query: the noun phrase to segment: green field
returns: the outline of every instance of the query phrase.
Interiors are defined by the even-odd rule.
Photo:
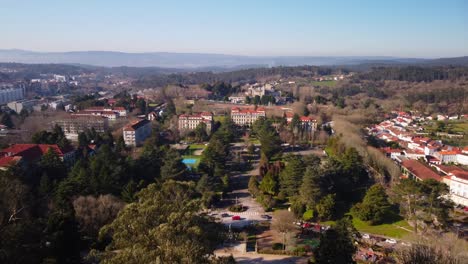
[[[331,87],[335,87],[337,83],[337,81],[331,80],[329,81],[312,81],[311,80],[310,85],[317,86]]]
[[[206,146],[203,144],[191,144],[189,147],[189,149],[204,149]]]
[[[362,221],[357,218],[353,217],[353,224],[357,230],[361,232],[379,235],[396,238],[401,238],[411,233],[411,232],[404,229],[403,228],[407,229],[412,230],[412,227],[404,220],[399,221],[389,224],[384,224],[372,226],[363,221]],[[334,224],[334,221],[328,221],[321,224],[326,225],[330,225]]]

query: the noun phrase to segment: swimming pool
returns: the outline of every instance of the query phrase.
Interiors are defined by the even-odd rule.
[[[195,165],[197,163],[197,159],[187,158],[185,159],[183,159],[182,162],[187,165]]]

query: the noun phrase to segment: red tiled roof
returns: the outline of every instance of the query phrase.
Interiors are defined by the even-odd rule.
[[[468,171],[460,170],[455,170],[450,173],[458,178],[465,179],[463,180],[468,180]]]
[[[433,179],[440,181],[442,180],[442,177],[440,176],[435,172],[431,169],[424,165],[420,162],[416,160],[406,160],[402,162],[402,166],[412,173],[413,174],[418,178],[422,180]]]
[[[57,154],[62,157],[66,153],[70,151],[62,150],[58,145],[38,144],[14,144],[9,147],[4,149],[0,151],[0,156],[6,157],[9,156],[11,157],[16,156],[22,157],[29,162],[38,160],[41,156],[45,154],[49,149],[53,149]]]
[[[126,131],[132,131],[136,130],[145,125],[149,123],[150,123],[150,121],[146,119],[141,120],[137,121],[136,121],[126,126],[123,130]]]
[[[6,157],[0,158],[0,167],[8,167],[14,165],[15,165],[23,158],[19,156],[10,156]]]
[[[453,150],[451,151],[440,151],[439,154],[442,155],[453,155],[460,154],[460,151]]]

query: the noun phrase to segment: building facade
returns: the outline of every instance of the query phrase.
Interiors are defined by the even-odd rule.
[[[192,130],[194,130],[199,124],[204,123],[206,124],[207,133],[209,133],[212,131],[213,123],[213,114],[209,112],[204,112],[199,114],[189,115],[184,114],[179,116],[178,121],[179,131],[184,132]]]
[[[22,100],[24,97],[24,88],[16,88],[10,87],[6,87],[4,88],[0,88],[0,104],[6,104],[12,101]]]
[[[61,127],[67,139],[77,142],[79,133],[85,132],[85,131],[93,129],[99,133],[104,133],[108,131],[108,119],[104,117],[100,116],[79,116],[73,115],[69,117],[57,120],[52,123],[54,126],[57,125]]]
[[[250,109],[231,108],[231,118],[233,122],[237,125],[242,126],[249,126],[253,124],[256,120],[262,117],[264,118],[266,117],[266,113],[264,109],[265,108],[257,108],[256,110]]]
[[[128,146],[137,146],[142,145],[140,144],[149,137],[151,136],[152,129],[151,126],[151,122],[146,119],[145,119],[138,121],[134,122],[123,128],[123,135],[125,143]]]
[[[468,171],[456,170],[448,174],[449,180],[450,198],[454,203],[459,204],[464,206],[468,206]]]

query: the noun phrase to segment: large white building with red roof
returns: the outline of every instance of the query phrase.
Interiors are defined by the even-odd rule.
[[[199,124],[203,123],[206,125],[207,133],[209,133],[212,131],[213,123],[213,114],[210,112],[201,112],[203,113],[188,115],[190,114],[183,114],[178,117],[178,125],[179,131],[184,132],[190,131],[195,129]]]
[[[231,118],[233,122],[237,125],[242,126],[249,126],[253,124],[256,120],[262,117],[266,117],[266,113],[264,108],[250,109],[243,109],[236,107],[235,107],[231,109]]]

